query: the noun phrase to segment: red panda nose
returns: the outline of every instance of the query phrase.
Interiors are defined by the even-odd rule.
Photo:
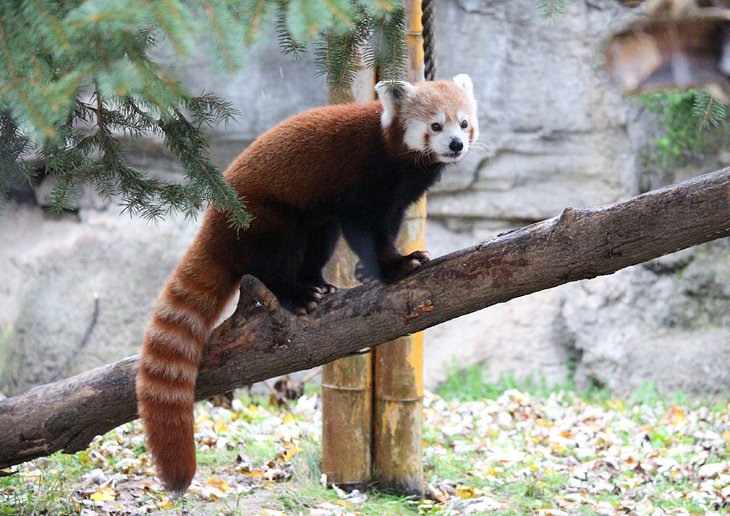
[[[449,149],[454,152],[460,152],[463,148],[464,146],[462,141],[458,138],[453,138],[450,143],[449,145]]]

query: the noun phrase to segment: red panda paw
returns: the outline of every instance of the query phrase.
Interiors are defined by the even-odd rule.
[[[294,314],[300,316],[304,316],[310,313],[316,309],[318,305],[315,301],[307,301],[304,305],[294,308]]]
[[[401,278],[409,274],[417,269],[422,265],[430,261],[430,256],[428,252],[424,251],[416,251],[401,257],[381,267],[383,276],[382,279],[385,282],[390,282]]]
[[[431,260],[429,252],[420,250],[416,251],[406,256],[415,259],[419,261],[419,265],[423,265]]]
[[[362,260],[358,260],[355,267],[354,273],[354,277],[363,284],[380,278],[378,274],[367,270],[365,265]]]
[[[330,294],[337,291],[337,287],[324,281],[322,284],[316,285],[309,285],[302,287],[293,299],[293,303],[295,306],[294,311],[296,315],[306,315],[316,309],[319,303],[326,294]]]
[[[279,283],[268,286],[276,296],[283,307],[296,315],[306,315],[314,311],[329,289],[324,286],[297,283],[293,284],[287,284]]]
[[[424,251],[416,251],[403,257],[403,264],[401,267],[401,274],[404,275],[411,273],[422,265],[430,261],[430,256],[428,252]]]

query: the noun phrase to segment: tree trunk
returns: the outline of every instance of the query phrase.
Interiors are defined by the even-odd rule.
[[[596,277],[688,247],[730,235],[730,167],[608,206],[594,209],[567,209],[557,217],[500,235],[482,244],[436,259],[395,284],[370,283],[329,296],[314,313],[299,318],[281,309],[274,296],[250,275],[242,280],[241,300],[235,313],[214,331],[207,346],[197,383],[196,398],[202,399],[277,375],[311,368],[358,351],[495,304],[572,281]],[[0,402],[0,469],[57,451],[74,452],[85,448],[93,437],[137,417],[134,388],[135,356],[22,394]]]

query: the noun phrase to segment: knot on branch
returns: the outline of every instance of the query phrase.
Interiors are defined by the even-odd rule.
[[[546,222],[552,222],[552,228],[550,232],[550,238],[568,243],[572,243],[575,238],[579,238],[580,228],[581,222],[586,216],[585,210],[568,207],[566,207],[557,218],[552,219]]]
[[[277,312],[281,307],[277,298],[262,282],[252,275],[245,275],[242,279],[240,285],[239,309],[250,306],[263,309],[272,314]]]
[[[577,220],[578,216],[578,211],[574,208],[570,207],[566,207],[562,212],[559,217],[557,222],[556,229],[565,227],[570,225]]]
[[[263,310],[268,317],[271,347],[279,347],[288,345],[291,341],[292,327],[295,316],[283,308],[274,294],[258,279],[251,275],[244,275],[241,281],[240,295],[235,317],[248,318],[250,314]]]

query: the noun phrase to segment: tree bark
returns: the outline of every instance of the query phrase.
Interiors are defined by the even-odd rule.
[[[235,313],[212,333],[199,374],[195,397],[202,399],[277,375],[311,368],[358,351],[495,304],[569,282],[596,277],[688,247],[730,235],[730,167],[608,206],[591,209],[566,209],[560,216],[497,236],[481,244],[438,258],[395,284],[370,283],[329,296],[313,314],[299,318],[281,309],[274,296],[250,275],[242,280],[241,300]],[[57,451],[74,452],[85,448],[93,437],[137,417],[134,388],[135,356],[58,382],[33,388],[28,392],[0,402],[0,469]]]

